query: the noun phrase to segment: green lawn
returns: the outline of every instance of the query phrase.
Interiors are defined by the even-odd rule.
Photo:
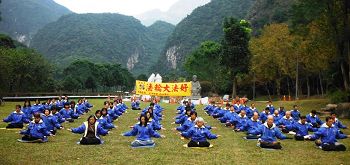
[[[149,164],[349,164],[350,160],[350,139],[340,140],[346,145],[348,150],[344,152],[325,152],[315,148],[314,143],[309,141],[299,142],[292,140],[286,140],[282,141],[283,150],[279,151],[268,151],[256,147],[256,141],[247,141],[242,139],[244,133],[236,133],[229,129],[223,126],[216,120],[204,114],[203,106],[197,106],[198,115],[203,117],[212,126],[218,127],[212,133],[223,135],[218,139],[210,141],[215,147],[208,149],[197,149],[185,148],[181,146],[189,141],[183,140],[172,130],[176,125],[170,125],[174,120],[176,105],[166,104],[161,104],[165,109],[162,124],[167,130],[159,131],[167,137],[163,139],[155,139],[156,147],[152,148],[132,149],[129,144],[134,140],[134,137],[124,137],[119,134],[130,130],[129,126],[134,125],[139,112],[130,110],[114,123],[118,128],[111,131],[111,134],[103,137],[105,144],[97,146],[83,146],[75,144],[82,135],[69,133],[67,130],[60,130],[55,137],[50,137],[48,143],[38,144],[21,143],[16,140],[21,137],[17,131],[9,130],[0,130],[0,164],[77,164],[134,164],[138,163]],[[305,100],[296,102],[303,114],[307,114],[312,108],[317,110],[327,104],[327,100]],[[6,102],[6,105],[0,107],[0,119],[5,117],[14,110],[15,104],[24,104],[16,102]],[[86,119],[88,115],[84,115],[81,119],[77,120],[73,123],[65,123],[64,128],[76,127],[82,124]],[[275,107],[283,105],[289,110],[295,102],[274,102]],[[99,99],[89,101],[96,106],[93,111],[102,107],[104,100]],[[264,102],[255,102],[260,112],[267,103]],[[343,123],[350,127],[350,120],[342,119]],[[6,123],[0,122],[0,128],[6,127]],[[350,130],[344,130],[345,134],[350,134]],[[145,107],[148,103],[142,103],[141,107]]]

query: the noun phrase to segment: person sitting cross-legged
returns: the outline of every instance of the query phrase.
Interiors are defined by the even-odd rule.
[[[258,135],[261,134],[261,138],[259,139],[258,140],[259,146],[262,148],[281,149],[282,149],[280,142],[277,142],[276,137],[280,139],[287,139],[287,137],[281,133],[281,132],[278,128],[274,123],[274,119],[272,115],[269,115],[267,118],[266,122],[262,125],[259,126],[259,128],[253,131],[252,130],[252,134]]]
[[[321,149],[325,151],[345,151],[346,149],[345,145],[342,144],[336,141],[338,140],[335,139],[342,139],[349,138],[350,136],[350,135],[341,134],[337,127],[334,124],[334,120],[331,116],[327,116],[329,117],[326,117],[326,123],[325,123],[319,128],[317,132],[316,132],[312,135],[307,135],[303,137],[307,139],[315,140],[316,145],[320,146]],[[320,137],[320,141],[315,139],[319,139]]]

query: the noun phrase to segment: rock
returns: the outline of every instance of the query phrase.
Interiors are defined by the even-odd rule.
[[[336,108],[335,111],[335,112],[337,115],[337,117],[342,118],[350,118],[350,103],[339,103]]]

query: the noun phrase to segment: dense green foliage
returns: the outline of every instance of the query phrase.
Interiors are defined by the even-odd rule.
[[[52,91],[54,82],[52,76],[52,68],[48,61],[42,57],[39,53],[31,49],[26,48],[22,47],[16,47],[15,42],[10,38],[4,35],[0,35],[0,89],[1,93],[12,92],[20,92],[37,91],[48,92]]]
[[[0,33],[4,33],[21,42],[27,45],[29,45],[32,38],[37,31],[48,23],[55,21],[61,16],[65,14],[72,13],[68,9],[56,3],[52,0],[3,0],[0,6],[1,15],[0,28]]]
[[[134,85],[135,80],[133,76],[129,71],[118,64],[97,64],[87,61],[83,61],[77,60],[61,71],[49,63],[42,55],[35,51],[19,44],[6,35],[0,35],[0,94],[11,93],[43,92],[55,92],[59,91],[76,92],[86,91],[91,92],[118,91],[117,90],[123,91],[132,90]]]
[[[87,61],[77,60],[72,63],[66,68],[63,71],[63,76],[62,84],[63,90],[70,91],[75,92],[73,91],[78,91],[84,89],[88,89],[92,92],[100,91],[125,90],[129,90],[133,89],[134,84],[135,80],[129,71],[117,64],[95,64],[91,62]]]
[[[109,14],[72,14],[61,17],[58,21],[49,24],[42,29],[38,31],[33,40],[32,46],[45,55],[49,60],[62,67],[66,67],[73,61],[77,59],[83,59],[96,62],[105,63],[120,64],[137,74],[146,72],[149,66],[156,61],[167,37],[173,29],[173,25],[163,22],[157,22],[148,28],[142,25],[139,20],[132,17],[118,14]]]
[[[200,46],[201,42],[208,40],[216,41],[220,41],[224,34],[222,30],[222,23],[225,17],[229,17],[244,18],[255,0],[212,0],[211,2],[203,6],[196,9],[189,15],[179,23],[176,27],[174,31],[169,38],[161,54],[159,61],[153,69],[153,71],[158,71],[163,73],[167,73],[173,69],[183,71],[182,63],[185,61],[186,56],[190,54],[192,51]],[[166,55],[168,50],[174,46],[178,49],[174,52],[176,59],[176,68],[169,67],[172,61],[168,60]]]

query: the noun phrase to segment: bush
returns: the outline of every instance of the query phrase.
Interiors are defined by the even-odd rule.
[[[339,90],[335,90],[337,91],[328,92],[327,98],[328,97],[330,99],[331,103],[338,104],[336,103],[347,102],[349,101],[350,93],[345,91]]]

